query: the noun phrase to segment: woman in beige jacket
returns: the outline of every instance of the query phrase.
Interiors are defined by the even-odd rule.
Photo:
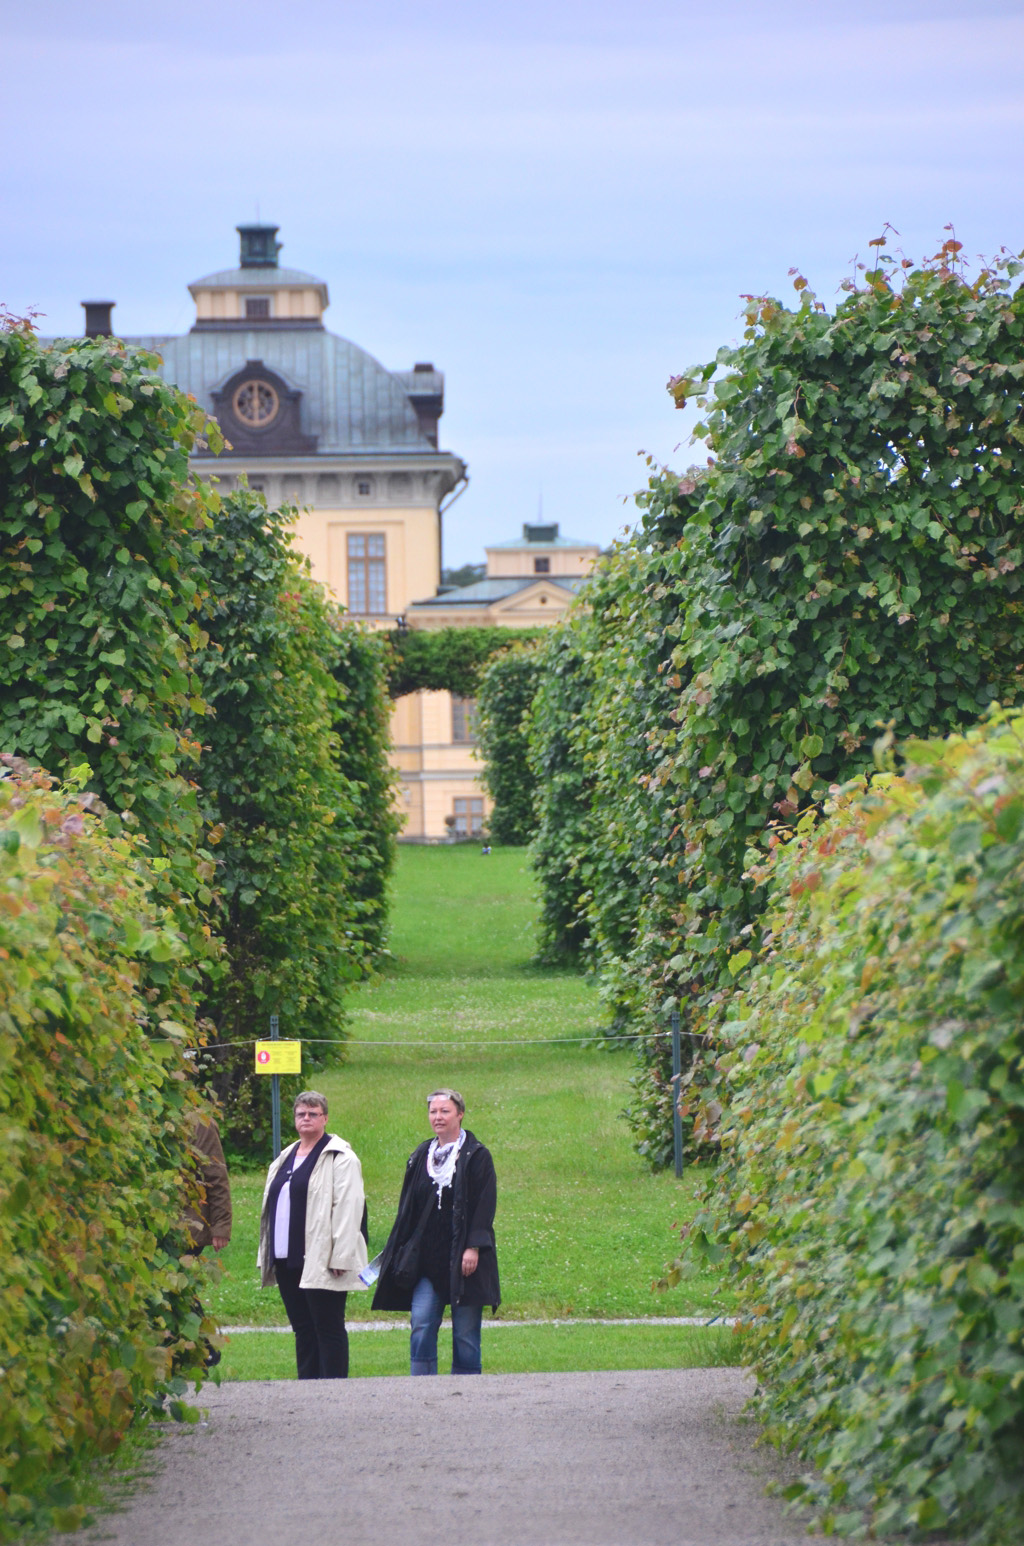
[[[270,1167],[263,1198],[258,1263],[264,1288],[276,1281],[295,1337],[298,1379],[347,1378],[349,1355],[345,1316],[348,1290],[365,1288],[358,1275],[367,1263],[366,1241],[361,1231],[364,1209],[364,1192],[360,1162],[347,1141],[326,1132],[328,1107],[325,1095],[308,1090],[295,1097],[294,1114],[299,1141],[283,1151]]]

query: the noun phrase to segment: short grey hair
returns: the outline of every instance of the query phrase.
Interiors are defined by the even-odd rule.
[[[328,1114],[328,1104],[327,1097],[320,1092],[309,1090],[297,1095],[293,1103],[293,1115],[300,1104],[315,1106],[322,1110],[325,1116]]]
[[[460,1115],[465,1115],[465,1100],[459,1092],[449,1087],[443,1087],[435,1090],[428,1095],[427,1100],[428,1109],[432,1100],[439,1098],[451,1101],[456,1107]]]

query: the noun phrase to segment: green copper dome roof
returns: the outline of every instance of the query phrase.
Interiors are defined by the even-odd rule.
[[[197,399],[208,412],[213,412],[212,393],[250,361],[260,361],[302,393],[300,412],[302,433],[317,436],[317,454],[434,449],[423,433],[404,384],[362,348],[319,327],[233,328],[221,330],[214,326],[182,336],[126,339],[154,350],[162,356],[161,376]],[[438,371],[433,377],[443,391],[443,378]]]
[[[262,289],[299,285],[326,288],[326,282],[318,277],[299,270],[266,266],[219,271],[191,282],[189,286],[190,293],[198,289],[237,288],[256,287]]]

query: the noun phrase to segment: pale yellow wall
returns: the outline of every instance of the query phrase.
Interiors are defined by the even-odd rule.
[[[391,722],[392,740],[397,766],[404,771],[420,771],[422,764],[423,717],[422,712],[424,693],[410,693],[396,700],[392,712]]]
[[[292,530],[292,541],[310,559],[314,577],[330,588],[339,604],[347,604],[347,536],[350,532],[385,536],[388,616],[393,617],[405,612],[410,602],[434,594],[441,577],[437,512],[430,508],[384,508],[369,505],[364,509],[309,509],[302,511]]]
[[[578,548],[546,547],[542,544],[532,544],[527,548],[485,548],[488,577],[511,578],[534,576],[534,557],[547,557],[550,563],[548,574],[577,577],[589,574],[601,552],[597,545],[582,545]]]
[[[279,289],[272,292],[272,314],[284,317],[298,317],[305,318],[322,316],[322,309],[316,290],[311,288],[285,290]]]
[[[270,315],[280,317],[320,318],[323,314],[324,302],[320,291],[313,287],[282,287],[268,281],[266,288],[253,284],[240,288],[193,289],[198,320],[240,319],[245,317],[245,296],[264,295],[270,299]]]
[[[445,819],[454,814],[456,797],[483,798],[485,817],[492,806],[481,785],[481,768],[473,743],[452,743],[452,700],[449,692],[420,692],[398,699],[392,712],[393,762],[400,774],[401,784],[396,804],[407,820],[402,836],[408,839],[439,841],[451,836]]]

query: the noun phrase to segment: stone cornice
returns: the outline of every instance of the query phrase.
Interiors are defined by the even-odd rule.
[[[192,459],[193,471],[205,478],[216,477],[227,491],[242,473],[265,493],[269,505],[292,503],[310,509],[385,511],[392,509],[422,508],[436,511],[442,499],[456,487],[465,474],[465,464],[453,453],[418,450],[408,453],[385,452],[319,455],[309,457],[205,455]]]

